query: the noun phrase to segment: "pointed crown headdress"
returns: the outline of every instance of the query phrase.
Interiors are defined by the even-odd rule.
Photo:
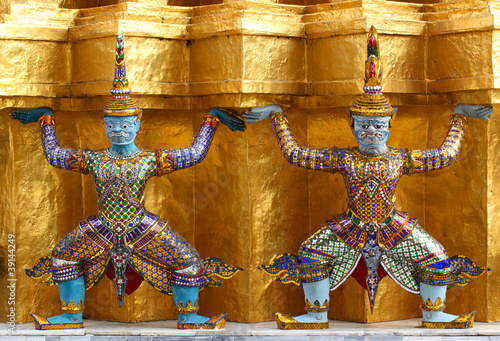
[[[382,90],[381,82],[382,78],[382,63],[379,54],[379,50],[378,33],[374,26],[371,26],[368,36],[367,47],[367,59],[365,63],[365,76],[364,80],[365,84],[363,88],[364,94],[358,97],[354,104],[349,108],[352,115],[373,116],[391,116],[394,111],[390,104],[381,92]]]
[[[138,106],[135,100],[130,98],[131,89],[129,87],[128,80],[126,73],[124,55],[124,39],[123,35],[118,35],[116,45],[116,52],[115,75],[113,83],[113,87],[110,91],[113,97],[104,109],[104,115],[109,116],[132,116],[139,115],[142,111]]]

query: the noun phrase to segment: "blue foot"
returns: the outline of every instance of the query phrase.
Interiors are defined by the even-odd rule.
[[[423,311],[423,320],[427,322],[450,322],[458,318],[458,316],[441,312],[442,311]]]
[[[293,317],[296,321],[303,323],[310,323],[327,322],[327,317],[326,313],[309,313],[307,314],[301,315]]]
[[[178,319],[178,323],[200,323],[202,324],[207,322],[210,318],[206,317],[196,314],[184,314],[186,315],[179,314]]]
[[[426,321],[425,318],[425,311],[424,314],[424,320],[422,324],[423,328],[449,329],[468,329],[473,327],[476,311],[472,311],[466,314],[460,315],[450,321],[438,321],[440,320]],[[444,314],[450,316],[445,316],[447,320],[455,315]]]

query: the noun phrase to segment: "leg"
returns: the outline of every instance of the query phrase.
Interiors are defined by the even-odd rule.
[[[329,278],[321,280],[302,284],[304,292],[306,308],[307,313],[302,315],[293,317],[296,320],[301,323],[326,323],[328,326],[328,318],[327,313],[329,309]]]
[[[444,248],[439,244],[441,250],[434,250],[424,257],[413,261],[419,269],[418,274],[420,294],[423,303],[422,307],[424,326],[426,322],[450,322],[459,316],[448,314],[443,312],[447,286],[451,281],[451,263]],[[427,245],[421,245],[421,249],[428,249]],[[434,241],[432,245],[437,245],[438,241]]]
[[[173,298],[178,318],[177,328],[182,329],[220,329],[224,328],[227,314],[219,314],[211,318],[208,318],[197,314],[199,307],[198,300],[199,286],[185,286],[173,284]]]
[[[289,316],[279,313],[275,313],[276,320],[278,328],[283,329],[319,329],[328,328],[328,318],[327,313],[330,307],[329,300],[329,291],[333,290],[341,284],[349,275],[355,267],[358,256],[357,252],[348,246],[334,234],[332,230],[329,226],[325,226],[305,241],[301,246],[299,250],[299,261],[296,267],[297,275],[297,280],[304,289],[306,308],[307,314],[294,317]],[[270,274],[269,267],[260,267]]]
[[[60,329],[83,328],[82,314],[84,306],[85,282],[81,271],[78,265],[71,265],[66,267],[62,267],[53,270],[53,277],[54,281],[57,281],[63,313],[62,315],[46,318],[35,314],[31,314],[34,320],[37,329]],[[64,275],[60,275],[64,272]]]
[[[168,227],[143,248],[137,251],[142,257],[164,264],[172,273],[172,292],[178,318],[178,328],[183,329],[197,329],[202,328],[206,329],[223,328],[226,320],[226,314],[221,314],[210,318],[198,315],[197,312],[199,308],[198,295],[199,289],[205,285],[205,269],[198,253],[192,246],[175,231],[172,228]]]
[[[203,274],[204,269],[199,256],[197,261],[189,267],[178,270],[174,270],[173,275],[173,285],[172,290],[174,303],[176,307],[176,311],[178,318],[178,329],[212,329],[216,328],[219,329],[224,328],[226,318],[226,314],[220,314],[210,318],[196,314],[199,308],[198,294],[200,289],[204,282]],[[193,253],[197,253],[191,245],[187,244],[192,248]]]
[[[94,254],[99,251],[98,247],[82,234],[79,228],[77,228],[61,240],[54,249],[51,264],[52,279],[58,286],[63,314],[56,316],[47,318],[36,314],[31,314],[34,320],[36,329],[60,329],[83,328],[82,314],[84,307],[85,283],[83,275],[83,269],[81,263],[84,259],[84,254]]]
[[[329,297],[330,285],[329,274],[330,270],[327,262],[317,260],[304,256],[301,252],[300,262],[298,265],[298,276],[302,287],[304,291],[306,314],[292,317],[279,313],[275,313],[276,322],[280,329],[325,329],[329,326],[327,313],[329,309]],[[302,251],[307,241],[301,246]]]
[[[274,313],[278,328],[283,329],[327,329],[329,325],[327,313],[329,309],[329,278],[302,284],[304,292],[307,313],[299,316],[292,317],[278,312]]]
[[[430,328],[441,328],[464,329],[471,328],[473,324],[476,311],[473,311],[459,316],[445,313],[443,312],[447,289],[448,285],[452,283],[452,278],[451,274],[453,270],[450,260],[444,247],[422,229],[427,236],[424,235],[420,238],[423,242],[420,248],[427,250],[439,245],[440,251],[432,251],[426,256],[414,261],[417,265],[419,269],[419,282],[420,293],[422,300],[423,327]]]
[[[444,303],[446,299],[447,284],[443,284],[428,278],[423,278],[420,283],[420,293],[422,300],[423,327],[428,328],[465,329],[472,328],[476,312],[472,311],[468,313],[459,316],[445,313],[443,311],[445,307]],[[445,262],[449,263],[448,257]],[[421,273],[425,273],[424,269]]]
[[[416,284],[422,298],[423,322],[423,327],[434,328],[469,328],[473,322],[475,312],[459,316],[443,313],[447,287],[452,281],[452,265],[446,251],[442,245],[425,231],[421,226],[416,225],[412,232],[403,241],[387,252],[387,257],[392,258],[391,262],[404,262],[411,264],[412,270],[411,274],[406,275],[397,274],[393,272],[392,275],[403,279],[399,282],[404,282],[404,277],[409,275]]]
[[[420,283],[420,294],[424,303],[422,306],[423,316],[423,327],[428,328],[465,329],[472,328],[476,312],[474,311],[459,316],[448,314],[443,312],[446,295],[447,286],[443,286],[431,285],[423,283]]]

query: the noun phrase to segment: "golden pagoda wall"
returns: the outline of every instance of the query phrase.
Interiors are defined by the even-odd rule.
[[[111,6],[98,7],[90,1],[13,4],[1,7],[0,44],[2,53],[0,77],[0,182],[1,186],[0,285],[7,286],[5,251],[9,233],[15,233],[17,269],[16,312],[17,322],[29,321],[29,311],[47,315],[59,313],[57,288],[37,285],[20,271],[50,253],[53,246],[85,216],[97,211],[97,197],[90,178],[52,168],[45,162],[37,124],[24,126],[7,118],[13,108],[47,106],[54,107],[59,140],[65,147],[99,149],[107,146],[100,109],[107,103],[113,75],[115,38],[119,32],[126,36],[126,66],[134,96],[145,110],[138,145],[144,148],[177,148],[189,145],[210,107],[245,108],[275,103],[289,109],[287,115],[299,143],[312,147],[351,146],[355,144],[345,110],[362,90],[367,30],[372,24],[378,28],[384,71],[384,93],[399,111],[389,144],[401,148],[435,148],[442,142],[454,104],[462,103],[498,105],[500,46],[495,2],[472,0],[454,3],[416,4],[369,0],[350,2],[299,1],[295,2],[195,1],[189,6],[161,6],[156,3],[109,2]],[[301,288],[279,284],[256,269],[257,265],[268,262],[276,253],[295,252],[307,237],[324,225],[324,220],[346,208],[346,194],[341,177],[292,167],[280,155],[270,122],[263,122],[250,126],[243,135],[219,126],[212,148],[201,165],[152,180],[146,192],[146,207],[164,218],[205,256],[216,256],[246,269],[219,288],[202,291],[200,313],[207,315],[227,311],[231,321],[250,322],[270,320],[272,310],[299,314],[304,310]],[[500,248],[496,236],[499,229],[497,180],[498,120],[496,111],[489,123],[471,119],[461,155],[453,166],[440,172],[403,178],[397,193],[397,207],[413,216],[449,250],[450,255],[465,254],[493,271],[467,287],[450,289],[447,305],[451,313],[477,309],[479,321],[500,321]],[[343,320],[371,322],[420,316],[419,296],[407,293],[387,278],[382,281],[374,314],[370,314],[366,292],[351,278],[333,293],[330,316]],[[131,296],[127,296],[124,307],[118,309],[112,283],[105,279],[86,294],[85,318],[132,322],[175,318],[171,300],[144,284]],[[0,304],[0,321],[6,321],[7,306]],[[0,302],[7,302],[8,291],[1,289]]]

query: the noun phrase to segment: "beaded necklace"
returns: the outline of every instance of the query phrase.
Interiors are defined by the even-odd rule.
[[[109,158],[122,160],[126,159],[130,159],[139,156],[142,152],[144,150],[140,149],[136,150],[135,152],[131,154],[121,155],[116,154],[112,152],[111,152],[109,148],[108,148],[104,150],[105,155],[109,157]]]

